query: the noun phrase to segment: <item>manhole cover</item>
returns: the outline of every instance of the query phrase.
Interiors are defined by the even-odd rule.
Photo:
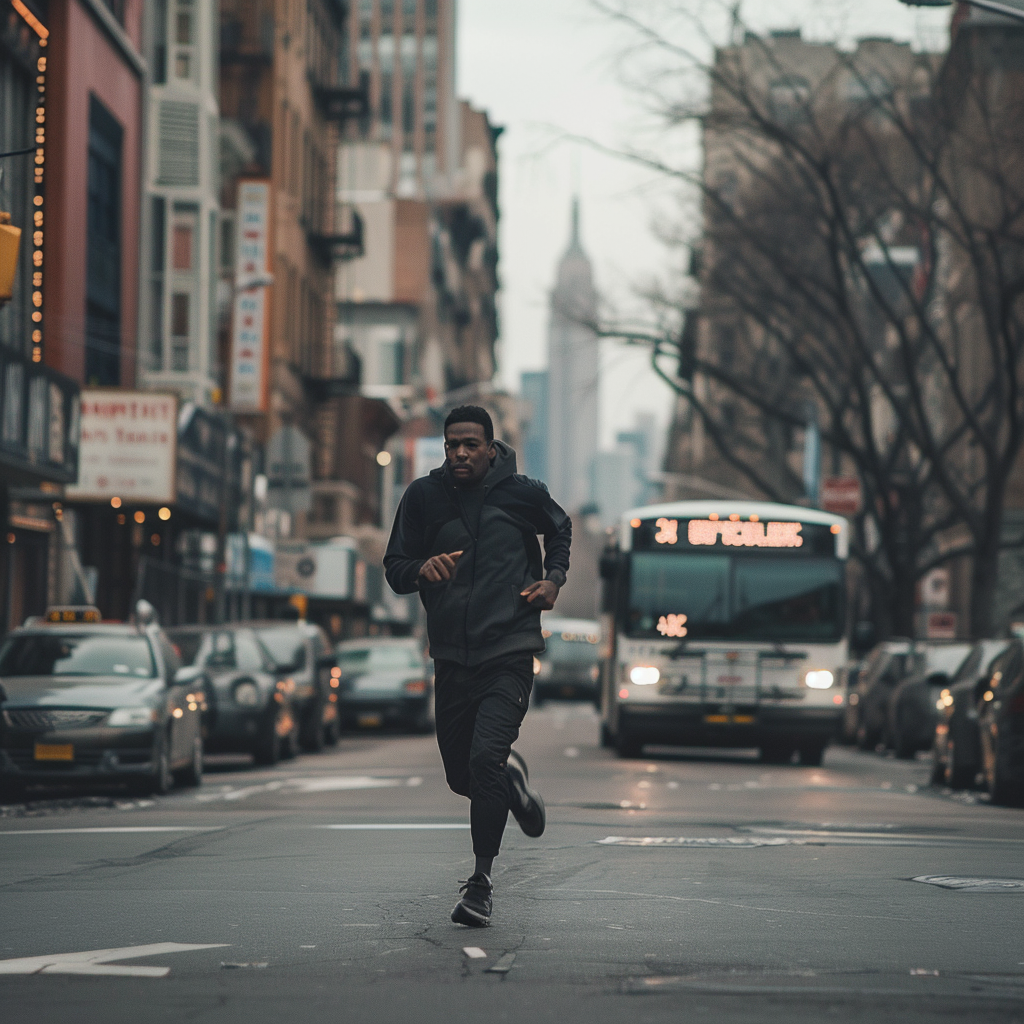
[[[929,884],[948,889],[976,893],[991,893],[1024,892],[1024,879],[992,878],[977,878],[956,876],[926,875],[913,877],[912,881]]]

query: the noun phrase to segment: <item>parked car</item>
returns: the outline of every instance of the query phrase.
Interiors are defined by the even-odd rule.
[[[888,700],[894,688],[913,667],[914,643],[906,639],[894,639],[878,643],[866,658],[855,687],[848,697],[846,714],[848,718],[843,727],[844,732],[851,731],[859,748],[873,751],[883,738],[886,723]]]
[[[203,772],[202,716],[205,698],[199,671],[184,667],[164,632],[152,620],[129,625],[101,622],[99,611],[89,607],[53,608],[42,619],[11,632],[0,647],[0,787],[16,796],[28,785],[123,781],[139,792],[167,793],[177,779],[184,785],[199,786]]]
[[[982,768],[987,788],[993,803],[1014,806],[1024,805],[1024,641],[1015,638],[995,661],[978,705],[978,722],[982,756]]]
[[[973,787],[981,767],[981,745],[978,727],[978,703],[987,686],[993,660],[1006,650],[1010,640],[990,640],[977,641],[946,689],[942,690],[936,703],[938,715],[933,746],[932,783],[945,784],[956,790]]]
[[[542,627],[546,650],[536,657],[533,697],[537,702],[554,697],[589,700],[599,704],[599,624],[592,620],[543,616]]]
[[[937,704],[942,690],[947,688],[972,649],[970,644],[930,642],[926,644],[917,659],[914,670],[895,687],[889,700],[886,736],[886,745],[895,751],[897,757],[905,759],[913,758],[917,751],[930,749],[939,719]]]
[[[251,623],[276,664],[277,674],[293,683],[292,697],[299,717],[299,743],[307,751],[321,751],[325,744],[334,746],[340,737],[340,723],[338,711],[338,677],[336,657],[326,633],[319,625],[307,622],[258,622]]]
[[[242,752],[251,754],[258,764],[270,765],[297,752],[298,719],[287,680],[279,678],[275,662],[250,625],[233,625],[176,627],[167,633],[177,646],[185,663],[202,670],[214,697],[206,740],[207,749],[212,752]]]
[[[414,638],[376,638],[342,642],[335,647],[340,671],[339,708],[343,728],[396,726],[419,731],[431,731],[434,727],[434,696],[433,673],[421,641]]]

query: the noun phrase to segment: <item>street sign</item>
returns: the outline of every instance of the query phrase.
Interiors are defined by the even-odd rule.
[[[860,478],[851,476],[831,476],[823,478],[820,490],[820,505],[823,510],[842,515],[855,515],[862,509],[862,491]]]

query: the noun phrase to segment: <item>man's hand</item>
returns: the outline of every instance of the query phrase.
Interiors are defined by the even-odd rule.
[[[538,607],[542,610],[549,610],[553,608],[559,592],[559,588],[552,580],[544,580],[533,583],[521,592],[521,596],[526,597],[529,603]]]
[[[450,580],[454,574],[457,563],[464,551],[459,551],[440,554],[427,559],[419,569],[419,575],[424,577],[430,582],[435,583]]]

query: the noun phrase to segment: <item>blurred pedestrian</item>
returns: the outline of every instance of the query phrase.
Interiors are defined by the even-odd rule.
[[[515,450],[494,437],[491,417],[484,408],[468,405],[452,409],[444,423],[445,464],[411,483],[399,505],[384,560],[387,581],[397,594],[418,592],[426,611],[430,652],[435,664],[436,736],[450,789],[470,799],[470,820],[475,866],[451,915],[454,922],[472,926],[488,925],[492,910],[492,870],[510,810],[526,835],[539,838],[547,821],[542,798],[530,785],[525,760],[512,748],[531,697],[534,655],[544,649],[540,623],[541,610],[551,610],[566,579],[571,541],[571,520],[542,483],[517,473]],[[544,537],[543,559],[537,535]]]

